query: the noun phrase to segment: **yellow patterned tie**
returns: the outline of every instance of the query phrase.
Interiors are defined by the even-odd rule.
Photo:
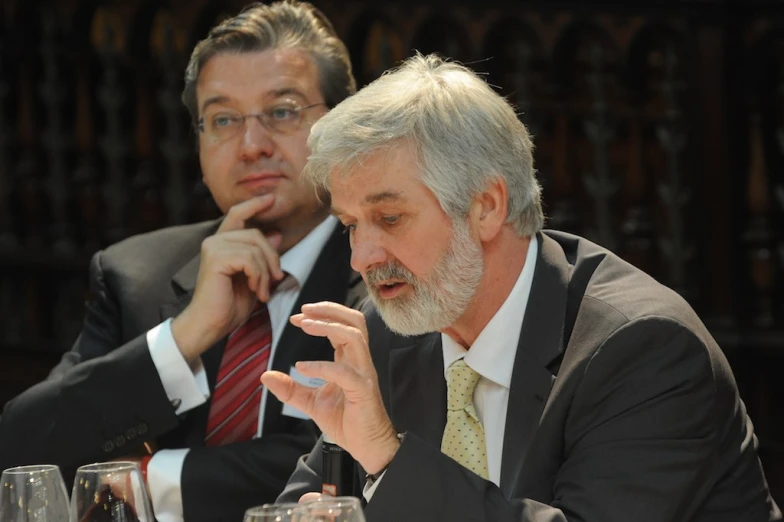
[[[485,436],[483,428],[473,404],[473,394],[476,386],[481,376],[466,364],[463,359],[459,359],[450,365],[447,371],[447,421],[442,440],[441,448],[442,452],[473,472],[488,480]]]

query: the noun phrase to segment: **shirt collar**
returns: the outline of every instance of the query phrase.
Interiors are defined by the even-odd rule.
[[[337,224],[337,220],[334,216],[330,215],[311,231],[300,241],[280,257],[281,269],[288,274],[288,279],[293,279],[300,288],[309,276],[314,266],[320,252],[329,239],[331,234]]]
[[[445,375],[448,367],[458,359],[465,358],[466,363],[483,377],[509,389],[521,329],[531,290],[538,250],[538,240],[536,236],[532,236],[523,268],[507,298],[481,332],[468,351],[446,334],[441,333]]]

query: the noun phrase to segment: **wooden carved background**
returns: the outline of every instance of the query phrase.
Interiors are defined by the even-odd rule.
[[[775,2],[670,1],[647,5],[643,2],[502,1],[498,0],[360,2],[356,0],[316,0],[349,46],[360,86],[414,51],[436,51],[474,67],[513,102],[535,136],[537,166],[544,186],[549,226],[594,238],[681,293],[700,313],[726,351],[759,434],[764,465],[779,499],[784,500],[784,425],[781,412],[784,341],[784,9]],[[216,209],[200,178],[193,131],[179,98],[184,67],[193,46],[215,22],[241,8],[242,1],[4,0],[0,7],[0,403],[40,379],[74,340],[81,326],[89,257],[99,248],[138,232],[216,216]]]

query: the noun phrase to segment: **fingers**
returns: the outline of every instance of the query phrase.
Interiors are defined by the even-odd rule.
[[[301,361],[296,363],[296,370],[307,377],[319,378],[327,382],[321,386],[314,388],[297,383],[287,374],[272,370],[264,372],[261,377],[261,382],[281,401],[301,411],[316,422],[324,430],[322,422],[331,414],[336,406],[344,401],[339,397],[356,404],[360,404],[376,396],[373,386],[377,386],[375,379],[369,379],[360,374],[352,366],[330,361]]]
[[[345,362],[353,366],[363,373],[370,374],[374,372],[365,335],[355,327],[336,322],[303,318],[298,325],[305,333],[314,336],[328,338],[335,350],[335,362]]]
[[[335,362],[346,362],[354,366],[361,372],[369,375],[374,372],[368,348],[368,335],[364,317],[361,312],[336,303],[324,302],[302,305],[302,313],[290,317],[290,322],[310,335],[328,338],[335,349]]]
[[[262,374],[261,379],[262,384],[281,401],[301,411],[310,417],[315,419],[313,412],[314,395],[317,389],[307,387],[297,383],[288,375],[282,372],[272,370],[268,370]]]
[[[245,276],[247,287],[263,301],[268,301],[270,276],[266,260],[258,250],[251,248],[246,245],[227,243],[214,240],[209,246],[206,240],[202,250],[200,274],[204,273],[199,277],[208,277],[208,274],[217,274],[229,277],[236,283],[241,282],[235,277],[241,274]]]
[[[233,206],[227,213],[217,232],[213,237],[228,241],[242,242],[253,246],[261,251],[266,260],[270,272],[275,279],[282,279],[283,275],[280,267],[277,249],[280,245],[282,238],[278,232],[265,237],[258,229],[245,229],[246,221],[260,213],[269,209],[274,203],[274,194],[266,194],[248,200]]]
[[[355,367],[337,362],[327,361],[300,361],[296,363],[296,368],[299,372],[307,377],[312,377],[322,379],[328,383],[332,383],[341,389],[346,400],[355,403],[366,402],[368,398],[375,396],[373,387],[377,386],[375,379],[369,379],[358,373]],[[310,408],[316,409],[311,403]]]
[[[292,323],[299,327],[303,319],[321,320],[324,321],[341,323],[359,330],[367,343],[368,337],[366,323],[363,314],[359,311],[334,302],[324,301],[322,302],[302,305],[302,314],[297,314],[291,318]]]
[[[320,499],[322,495],[316,492],[309,492],[304,494],[300,497],[300,498],[298,502],[303,503],[320,500]]]
[[[230,243],[234,243],[246,245],[258,251],[263,257],[269,269],[270,274],[277,280],[282,279],[284,275],[280,266],[280,260],[275,243],[279,246],[281,236],[279,234],[269,237],[264,236],[258,229],[245,229],[239,230],[229,231],[219,235],[212,236],[217,244]]]
[[[263,301],[268,301],[270,283],[273,278],[277,280],[282,279],[284,275],[280,266],[280,260],[277,253],[266,241],[260,232],[256,230],[239,230],[211,236],[203,241],[201,258],[203,267],[200,271],[205,270],[209,273],[218,273],[227,276],[233,276],[237,274],[244,274],[247,278],[249,288]]]
[[[248,288],[255,293],[259,300],[266,302],[269,300],[270,276],[265,262],[258,252],[247,250],[239,250],[235,251],[227,251],[221,254],[226,256],[224,266],[219,270],[232,277],[242,273],[246,279]]]
[[[246,221],[254,216],[271,208],[274,203],[275,199],[273,194],[266,194],[261,196],[255,197],[233,206],[227,213],[218,230],[218,234],[227,231],[244,229]]]

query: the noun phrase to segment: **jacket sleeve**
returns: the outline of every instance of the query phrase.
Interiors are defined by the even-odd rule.
[[[319,438],[317,443],[312,449],[309,454],[303,455],[297,460],[296,467],[288,480],[285,488],[275,502],[283,503],[286,502],[298,502],[300,497],[304,494],[310,492],[321,492],[322,488],[322,443],[323,439]],[[355,490],[355,495],[359,494]]]
[[[90,268],[90,294],[83,329],[71,350],[64,355],[47,379],[33,386],[6,404],[0,422],[0,468],[35,463],[51,463],[59,465],[67,477],[73,468],[86,462],[111,459],[138,452],[146,440],[152,440],[176,425],[178,420],[162,386],[149,352],[144,334],[122,344],[120,307],[105,282],[100,252],[93,257]]]

